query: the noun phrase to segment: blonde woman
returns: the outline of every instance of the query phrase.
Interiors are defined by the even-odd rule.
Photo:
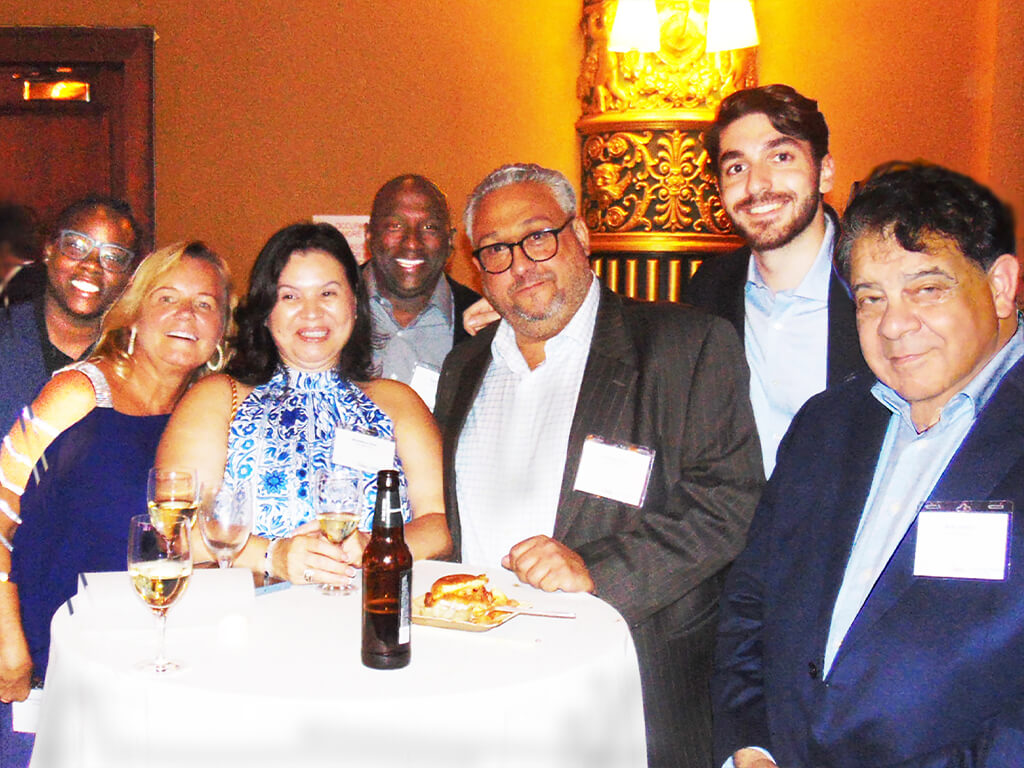
[[[26,699],[33,676],[41,679],[47,663],[50,619],[55,609],[74,592],[77,572],[124,569],[129,517],[145,509],[147,474],[169,414],[189,386],[202,375],[222,368],[226,360],[223,340],[231,309],[231,284],[225,262],[199,242],[159,249],[142,262],[125,292],[106,315],[94,357],[56,373],[5,439],[0,450],[0,692],[0,703]],[[0,737],[13,738],[0,718]]]

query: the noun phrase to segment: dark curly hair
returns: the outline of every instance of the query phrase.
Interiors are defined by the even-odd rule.
[[[782,84],[773,84],[738,91],[725,98],[721,103],[715,120],[705,134],[704,140],[709,168],[719,175],[720,145],[721,133],[734,121],[751,114],[764,114],[775,129],[785,135],[810,143],[814,159],[819,165],[829,151],[829,130],[824,117],[818,109],[817,102],[802,95],[790,86]]]
[[[280,356],[266,322],[277,301],[278,280],[293,253],[308,250],[320,250],[333,256],[342,266],[356,300],[356,315],[351,336],[342,350],[337,370],[340,375],[355,381],[366,381],[373,377],[371,328],[367,294],[357,263],[344,236],[334,227],[328,224],[297,223],[280,230],[271,237],[262,249],[251,269],[248,292],[234,314],[239,333],[235,340],[235,353],[226,372],[244,384],[257,385],[269,381],[280,362]]]
[[[842,233],[835,250],[836,261],[843,275],[849,280],[851,251],[855,242],[866,236],[891,234],[904,250],[916,252],[925,252],[928,238],[936,236],[953,242],[964,256],[974,261],[985,271],[1002,255],[1015,253],[1014,224],[1012,211],[986,187],[966,176],[943,167],[919,162],[885,164],[887,168],[874,171],[850,202],[844,214],[841,227]]]

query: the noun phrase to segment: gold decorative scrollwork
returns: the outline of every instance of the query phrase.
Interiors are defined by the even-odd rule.
[[[730,225],[721,204],[714,177],[706,170],[700,126],[600,132],[584,136],[582,149],[583,161],[583,192],[582,211],[588,228],[594,233],[650,232],[721,236],[730,234]]]
[[[584,0],[581,26],[585,36],[585,53],[577,86],[583,114],[577,124],[582,143],[582,209],[595,252],[718,252],[734,248],[739,244],[720,201],[716,180],[707,168],[702,136],[723,98],[738,89],[756,84],[754,49],[707,54],[704,47],[709,0],[657,0],[660,26],[660,50],[656,53],[616,53],[608,50],[608,38],[617,7],[617,0]]]

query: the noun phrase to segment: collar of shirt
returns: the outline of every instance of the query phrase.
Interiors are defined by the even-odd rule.
[[[836,231],[836,226],[831,216],[825,216],[826,231],[815,260],[799,285],[793,289],[779,292],[780,295],[801,298],[827,304],[829,288],[832,271],[832,254]],[[748,264],[748,272],[745,293],[748,300],[756,304],[759,309],[765,312],[769,312],[776,299],[776,295],[766,284],[757,266],[755,256],[751,254]]]
[[[1018,318],[1018,327],[1011,339],[999,350],[982,370],[943,406],[937,426],[947,422],[969,407],[972,420],[982,410],[1007,372],[1024,356],[1024,326]],[[913,428],[913,423],[910,417],[911,405],[894,390],[880,381],[876,381],[871,390],[874,397],[900,418],[903,423]]]
[[[442,272],[428,302],[420,313],[409,326],[414,326],[420,323],[421,319],[429,316],[432,312],[437,314],[450,328],[455,321],[454,314],[454,302],[451,291],[444,273]],[[362,273],[365,281],[370,302],[376,305],[385,312],[390,319],[398,325],[394,318],[392,302],[378,289],[374,272],[371,265],[367,264]]]
[[[600,284],[596,276],[592,276],[592,281],[585,300],[566,326],[557,334],[545,342],[545,360],[542,366],[552,359],[557,357],[565,350],[570,352],[574,349],[587,355],[591,345],[600,297]],[[506,319],[502,318],[491,345],[492,356],[518,375],[524,375],[530,372],[529,366],[525,360],[516,342],[515,332]]]

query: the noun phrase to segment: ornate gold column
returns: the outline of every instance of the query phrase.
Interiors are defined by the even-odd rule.
[[[582,211],[590,232],[595,271],[616,291],[639,298],[676,300],[686,280],[704,256],[734,249],[739,245],[722,207],[715,178],[707,168],[702,136],[723,97],[734,91],[755,84],[755,48],[707,54],[704,49],[709,0],[657,0],[661,48],[657,53],[617,53],[608,50],[608,39],[617,4],[616,0],[584,0],[582,25],[586,46],[577,88],[583,111],[576,127],[581,139],[582,175]]]

